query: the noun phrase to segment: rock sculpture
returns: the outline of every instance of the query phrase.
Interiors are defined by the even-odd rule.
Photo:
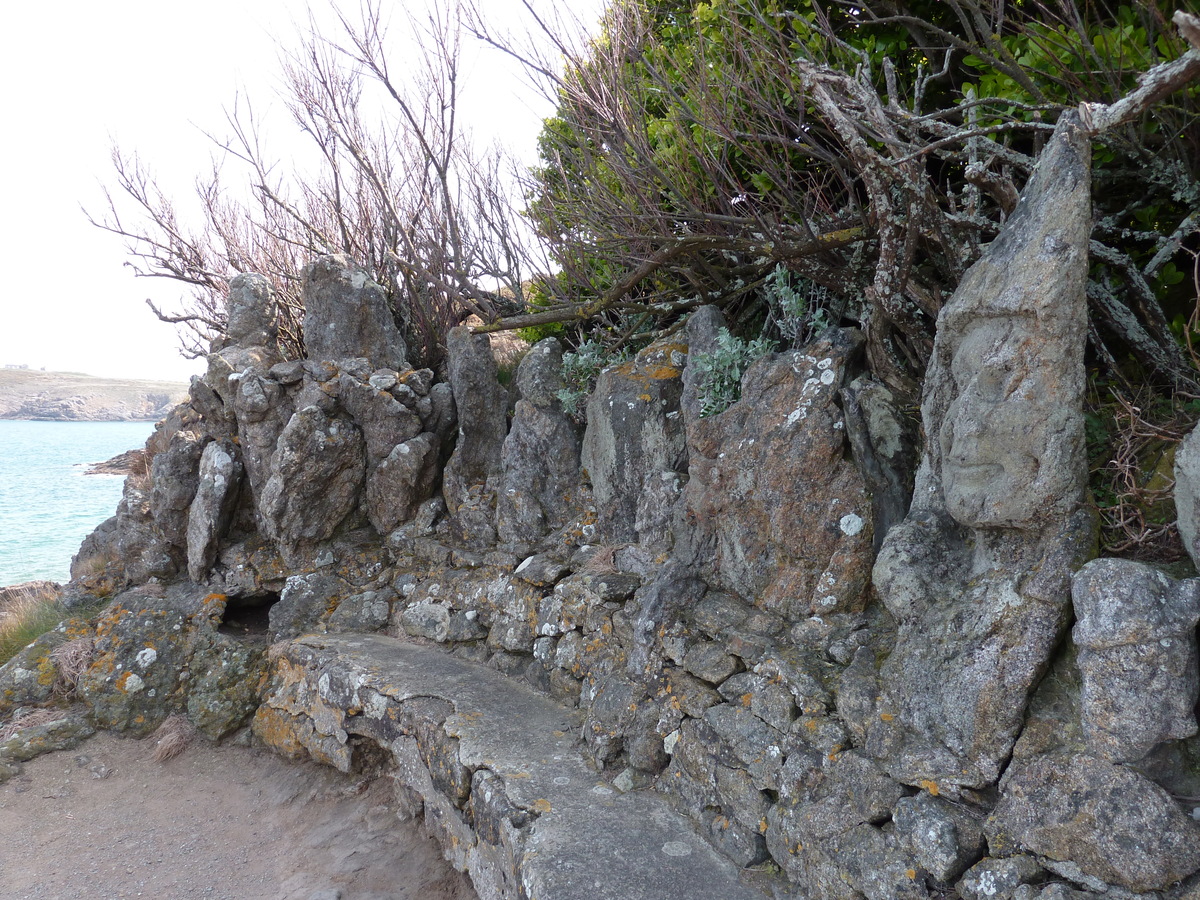
[[[868,749],[897,778],[910,784],[933,783],[945,790],[994,784],[1021,728],[1024,707],[1068,621],[1069,579],[1090,548],[1090,523],[1083,506],[1086,471],[1083,438],[1084,341],[1086,334],[1085,284],[1090,226],[1090,144],[1072,112],[1061,119],[1013,216],[942,311],[921,410],[927,440],[909,516],[888,535],[874,569],[875,587],[900,627],[895,647],[880,671],[880,700],[867,736]]]

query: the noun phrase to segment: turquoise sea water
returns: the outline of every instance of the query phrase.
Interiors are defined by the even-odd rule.
[[[120,476],[82,474],[90,463],[104,461],[120,453],[142,446],[155,428],[150,422],[45,422],[0,420],[0,586],[41,578],[64,582],[68,579],[70,562],[84,537],[115,512],[125,480]]]

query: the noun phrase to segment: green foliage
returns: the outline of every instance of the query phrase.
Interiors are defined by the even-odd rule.
[[[789,343],[799,343],[821,324],[816,310],[836,311],[838,320],[873,317],[868,355],[874,368],[890,358],[896,369],[875,373],[913,397],[940,307],[1008,214],[1006,198],[1018,194],[1055,119],[1082,103],[1110,103],[1129,92],[1142,72],[1187,50],[1170,24],[1173,0],[994,4],[987,0],[874,0],[834,4],[805,0],[613,0],[589,56],[569,60],[556,111],[540,136],[529,214],[561,269],[555,301],[644,312],[666,326],[692,306],[714,302],[744,322],[768,317]],[[1133,123],[1105,133],[1094,145],[1095,239],[1116,253],[1094,260],[1090,292],[1100,316],[1101,355],[1183,385],[1192,377],[1169,324],[1195,304],[1188,253],[1198,251],[1196,232],[1177,231],[1200,202],[1200,87],[1177,92]],[[828,91],[835,103],[818,104],[817,90]]]
[[[557,397],[565,412],[578,423],[585,420],[587,398],[595,386],[597,378],[605,368],[625,361],[629,354],[628,348],[614,350],[607,347],[600,341],[589,339],[580,344],[574,351],[563,353],[562,374],[565,387],[558,392]]]
[[[725,328],[718,330],[716,346],[712,352],[696,352],[688,364],[695,367],[698,376],[697,388],[701,417],[716,415],[724,411],[740,398],[742,378],[753,363],[774,351],[774,342],[764,336],[747,342],[733,335]]]
[[[546,284],[541,281],[534,281],[527,285],[525,291],[526,312],[535,313],[552,306],[554,302],[547,290]],[[524,340],[531,345],[547,337],[561,337],[567,330],[565,325],[559,322],[555,322],[524,328],[516,329],[516,333]]]
[[[794,287],[787,269],[780,263],[764,281],[764,292],[768,306],[770,322],[788,347],[799,348],[811,337],[830,325],[828,314],[823,304],[828,303],[828,291],[806,279],[796,279],[800,287]]]

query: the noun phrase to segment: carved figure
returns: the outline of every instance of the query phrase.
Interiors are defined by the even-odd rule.
[[[874,569],[874,585],[898,624],[897,643],[880,671],[881,692],[873,720],[866,724],[867,749],[896,779],[912,784],[935,783],[948,792],[994,784],[1021,728],[1025,706],[1068,622],[1070,576],[1090,551],[1091,518],[1083,509],[1086,473],[1082,410],[1086,325],[1085,286],[1090,220],[1090,145],[1073,112],[1063,115],[1014,214],[981,259],[969,270],[941,315],[922,406],[926,443],[910,513],[886,538]]]

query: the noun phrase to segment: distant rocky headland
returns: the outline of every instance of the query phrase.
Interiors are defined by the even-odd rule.
[[[0,419],[68,421],[156,421],[162,418],[187,395],[188,385],[182,382],[116,379],[103,378],[77,373],[50,372],[20,368],[0,368]]]

